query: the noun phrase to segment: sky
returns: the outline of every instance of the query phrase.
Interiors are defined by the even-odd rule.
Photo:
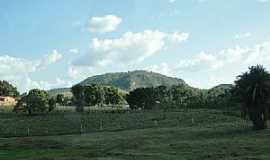
[[[237,76],[253,65],[261,64],[270,71],[270,0],[131,0],[120,1],[110,0],[7,0],[0,0],[0,79],[8,81],[16,86],[21,93],[34,88],[47,89],[62,87],[69,87],[81,81],[90,76],[111,72],[122,72],[136,70],[146,70],[161,73],[166,75],[180,78],[186,81],[189,85],[200,88],[210,88],[222,83],[233,83]]]

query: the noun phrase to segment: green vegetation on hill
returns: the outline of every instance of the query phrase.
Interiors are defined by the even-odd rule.
[[[49,95],[49,97],[55,97],[60,94],[62,94],[66,97],[72,98],[70,97],[72,97],[72,93],[70,88],[55,88],[57,89],[52,89],[47,91]]]
[[[126,91],[130,91],[135,89],[138,88],[150,87],[165,86],[170,86],[182,84],[186,83],[182,80],[177,78],[168,77],[158,73],[144,71],[140,69],[140,71],[125,72],[115,73],[107,73],[107,74],[90,77],[80,83],[82,85],[87,85],[96,84],[112,86]]]
[[[6,81],[1,81],[0,79],[0,96],[8,96],[15,97],[19,96],[19,91],[18,93],[17,88],[13,86],[13,85]]]
[[[219,85],[214,87],[208,90],[211,92],[214,92],[220,94],[221,93],[225,93],[227,91],[231,90],[234,86],[231,84],[221,84]]]

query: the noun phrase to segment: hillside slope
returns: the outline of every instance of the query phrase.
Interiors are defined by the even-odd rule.
[[[168,77],[164,75],[157,73],[140,70],[140,71],[125,72],[113,73],[109,73],[101,75],[90,77],[80,83],[80,84],[84,85],[97,84],[112,86],[119,88],[126,91],[130,91],[137,88],[146,87],[154,87],[163,85],[166,86],[170,86],[174,85],[185,84],[185,82],[181,79],[176,78]]]
[[[49,95],[49,97],[55,97],[59,94],[62,94],[66,97],[72,97],[71,89],[69,88],[55,88],[57,89],[52,89],[47,91]]]

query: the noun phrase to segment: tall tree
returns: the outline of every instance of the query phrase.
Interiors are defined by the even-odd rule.
[[[32,89],[34,90],[30,90],[28,94],[24,99],[26,104],[25,106],[29,115],[31,115],[36,112],[37,113],[47,112],[49,108],[48,101],[48,95],[46,91],[37,89]]]
[[[63,94],[58,94],[56,97],[56,103],[60,104],[61,105],[65,104],[64,103],[65,98]]]
[[[74,98],[76,106],[76,111],[81,112],[85,111],[84,110],[85,100],[85,94],[84,90],[85,90],[84,86],[83,86],[79,84],[74,86],[71,89],[72,92],[75,99]]]
[[[267,114],[269,107],[268,108],[269,104],[268,105],[270,94],[270,75],[268,71],[262,66],[260,65],[256,65],[258,66],[254,66],[250,67],[248,72],[243,73],[243,74],[238,76],[236,81],[235,82],[236,85],[234,90],[235,90],[236,95],[238,95],[239,101],[242,102],[244,111],[248,115],[250,119],[253,123],[253,128],[256,130],[264,129],[268,126],[266,126]]]

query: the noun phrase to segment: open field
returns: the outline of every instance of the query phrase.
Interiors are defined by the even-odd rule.
[[[182,127],[197,126],[214,125],[217,121],[237,123],[238,117],[226,115],[223,111],[199,109],[192,109],[188,110],[182,110],[169,112],[157,111],[140,111],[124,112],[120,110],[119,113],[112,110],[109,112],[105,111],[95,111],[82,113],[78,113],[69,111],[61,112],[53,112],[53,113],[36,116],[29,116],[21,114],[9,113],[11,112],[0,113],[0,137],[11,137],[34,136],[60,135],[67,134],[72,134],[89,133],[105,131],[118,131],[136,129],[170,127],[175,127],[177,126]]]
[[[270,134],[269,130],[257,132],[251,131],[250,124],[236,116],[220,111],[210,110],[200,110],[196,109],[176,112],[154,112],[110,113],[81,114],[73,113],[64,113],[66,114],[55,113],[51,115],[30,117],[22,116],[18,116],[6,113],[1,113],[1,132],[0,145],[0,159],[7,160],[53,160],[57,159],[64,160],[84,160],[145,159],[150,160],[158,159],[169,160],[173,159],[182,160],[222,159],[231,160],[266,160],[270,158]],[[80,121],[83,119],[87,125],[83,134],[79,134],[80,130]],[[17,136],[27,136],[25,137],[14,137],[4,138],[12,135],[12,129],[17,128]],[[31,127],[29,136],[25,135],[23,128],[27,126]],[[101,129],[99,123],[102,118],[103,125]],[[47,127],[50,128],[49,132],[44,131]]]

